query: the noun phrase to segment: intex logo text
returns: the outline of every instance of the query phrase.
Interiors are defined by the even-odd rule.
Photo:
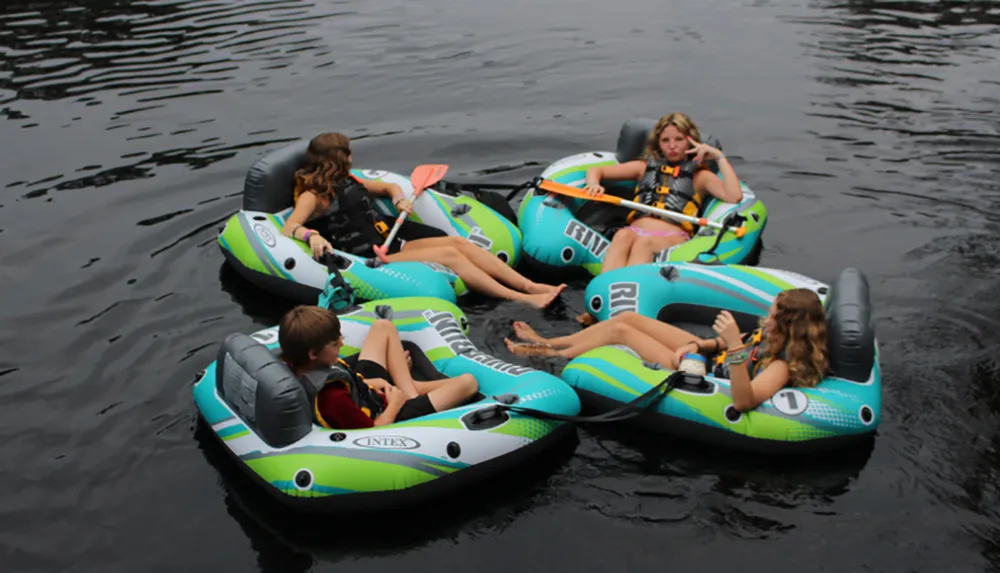
[[[406,450],[415,449],[420,447],[420,443],[411,438],[403,436],[365,436],[354,440],[353,443],[362,447],[378,449],[385,449]]]

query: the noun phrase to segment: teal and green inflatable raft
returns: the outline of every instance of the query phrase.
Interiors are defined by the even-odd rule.
[[[561,415],[578,415],[581,405],[575,392],[555,375],[511,364],[479,351],[467,337],[468,321],[463,312],[449,302],[429,297],[410,297],[361,304],[340,316],[345,344],[341,354],[350,364],[375,320],[386,319],[393,321],[413,359],[415,378],[427,380],[471,373],[478,379],[480,395],[470,403],[445,411],[381,427],[349,430],[326,429],[314,423],[312,407],[301,384],[278,357],[277,326],[250,335],[232,334],[221,344],[217,360],[209,365],[194,387],[194,399],[201,417],[242,469],[282,503],[294,509],[312,513],[337,513],[399,508],[453,493],[456,488],[487,479],[507,468],[522,464],[576,433],[570,423],[545,420],[496,407],[500,402]]]
[[[814,388],[785,388],[750,412],[741,413],[732,406],[729,380],[708,375],[703,378],[690,375],[637,421],[646,428],[739,449],[769,453],[803,453],[842,447],[872,436],[881,421],[882,383],[877,344],[874,332],[868,283],[860,270],[845,268],[831,286],[789,271],[745,266],[713,266],[688,263],[654,263],[618,269],[593,278],[585,293],[589,312],[602,321],[624,312],[633,312],[669,323],[702,337],[713,337],[712,323],[722,308],[732,312],[743,333],[757,328],[778,292],[794,288],[813,289],[824,303],[828,320],[828,344],[831,373]],[[581,394],[584,404],[603,411],[627,403],[665,379],[672,371],[644,362],[628,348],[604,346],[581,355],[569,362],[560,375]]]
[[[304,160],[309,141],[299,141],[264,156],[252,166],[245,179],[242,208],[221,227],[218,242],[227,263],[253,284],[278,296],[312,304],[327,281],[331,268],[313,259],[307,244],[282,235],[281,230],[293,207],[294,174]],[[337,269],[353,288],[356,296],[364,300],[375,300],[420,294],[452,301],[468,292],[466,285],[451,269],[439,264],[427,262],[393,262],[384,264],[371,253],[353,254],[338,250],[335,237],[332,244],[337,255]],[[489,251],[512,267],[518,264],[521,251],[521,232],[512,222],[485,204],[468,195],[453,195],[428,188],[414,205],[414,211],[408,219],[437,229],[442,236],[460,236]],[[398,184],[408,198],[413,196],[413,186],[407,177],[384,170],[354,169],[350,172],[358,178]],[[398,213],[387,197],[371,195],[372,205],[391,225]]]
[[[525,195],[517,214],[518,225],[523,235],[523,249],[526,262],[533,268],[555,274],[563,274],[583,269],[593,275],[599,274],[615,231],[624,226],[628,210],[601,202],[570,198],[533,189]],[[707,226],[699,228],[690,239],[657,253],[652,260],[668,262],[706,262],[714,264],[756,264],[762,247],[763,234],[768,217],[766,206],[744,182],[740,182],[743,196],[739,203],[726,203],[711,196],[702,209],[699,215],[713,222],[725,223],[733,217],[739,217],[747,232],[741,238],[731,231],[723,233],[718,228]],[[586,170],[595,167],[606,167],[635,160],[640,157],[656,120],[639,118],[625,122],[620,130],[616,151],[592,151],[576,154],[559,160],[546,167],[540,177],[575,187],[584,187]],[[607,193],[630,200],[634,198],[637,181],[608,181],[603,183]],[[715,138],[705,136],[706,142],[721,148],[721,144]],[[709,161],[712,170],[718,173],[718,165]]]

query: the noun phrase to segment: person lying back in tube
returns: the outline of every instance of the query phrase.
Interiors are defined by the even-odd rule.
[[[814,291],[807,289],[791,289],[777,295],[759,329],[742,334],[730,312],[721,311],[712,325],[718,336],[712,339],[702,339],[672,325],[632,312],[625,312],[568,336],[544,338],[524,322],[513,322],[513,328],[520,341],[504,340],[513,354],[574,358],[592,349],[609,345],[626,345],[644,360],[675,371],[686,356],[705,355],[715,377],[729,379],[733,406],[740,411],[752,410],[786,386],[814,387],[829,373],[827,319],[821,302]]]
[[[739,203],[743,196],[739,179],[724,154],[718,149],[701,142],[698,129],[688,116],[678,111],[662,116],[652,131],[642,158],[617,165],[593,167],[587,170],[585,190],[592,196],[604,194],[603,180],[639,180],[633,201],[666,210],[697,217],[710,195],[728,203]],[[615,233],[602,265],[601,273],[625,266],[650,263],[656,253],[690,239],[695,231],[694,225],[633,210],[627,215],[626,226]],[[712,171],[705,161],[717,162],[723,179]]]
[[[373,246],[381,244],[389,234],[390,226],[372,205],[369,193],[390,196],[397,210],[412,213],[413,206],[397,184],[356,178],[351,174],[352,154],[348,137],[339,133],[323,133],[313,138],[308,146],[306,163],[295,175],[294,208],[281,230],[284,235],[307,243],[316,259],[333,252],[334,243],[339,250],[363,257],[373,256]],[[493,297],[523,302],[537,308],[545,308],[557,298],[566,285],[552,286],[531,281],[510,267],[494,255],[462,237],[448,236],[436,228],[406,220],[388,249],[388,262],[407,261],[439,263],[454,271],[471,290]]]

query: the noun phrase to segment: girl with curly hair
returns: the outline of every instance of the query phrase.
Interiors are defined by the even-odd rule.
[[[674,326],[631,312],[625,312],[569,336],[544,338],[520,320],[512,325],[520,341],[504,340],[513,354],[573,358],[595,348],[608,345],[626,345],[647,362],[655,362],[668,369],[676,369],[683,355],[693,352],[710,356],[714,361],[713,375],[729,379],[733,406],[740,411],[751,410],[770,398],[784,386],[814,387],[826,376],[829,366],[827,343],[827,319],[821,302],[814,291],[807,289],[793,289],[778,293],[760,329],[741,334],[733,316],[727,311],[719,312],[712,327],[718,335],[711,339],[702,339]]]

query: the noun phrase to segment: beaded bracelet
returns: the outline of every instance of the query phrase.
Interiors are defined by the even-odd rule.
[[[748,359],[749,353],[747,349],[743,349],[739,352],[733,352],[727,353],[726,358],[726,363],[731,365],[735,365],[742,364]]]

